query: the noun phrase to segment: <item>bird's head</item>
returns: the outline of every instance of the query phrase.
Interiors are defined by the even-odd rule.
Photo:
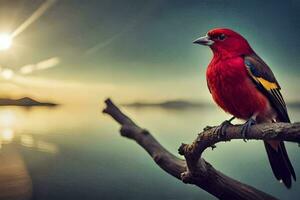
[[[195,40],[193,43],[208,46],[212,49],[214,55],[218,56],[227,57],[240,55],[252,53],[253,51],[245,38],[236,32],[230,29],[224,28],[217,28],[209,31],[206,35]]]

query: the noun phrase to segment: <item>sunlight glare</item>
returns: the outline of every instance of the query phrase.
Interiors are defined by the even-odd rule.
[[[15,133],[13,126],[15,125],[16,117],[13,111],[9,110],[1,110],[0,115],[0,128],[1,126],[0,133],[0,142],[2,147],[2,144],[6,144],[10,143],[14,139]]]
[[[12,43],[12,37],[8,34],[3,33],[1,34],[0,35],[0,50],[6,50],[10,48]]]
[[[9,128],[5,128],[1,133],[1,139],[5,142],[11,142],[14,137],[14,133],[13,129]]]
[[[16,122],[16,117],[14,112],[10,110],[1,110],[0,115],[0,125],[2,126],[9,127],[13,126]]]

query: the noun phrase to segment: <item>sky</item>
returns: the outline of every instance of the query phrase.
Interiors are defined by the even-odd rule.
[[[0,79],[0,90],[1,96],[19,97],[27,96],[64,103],[77,102],[81,103],[102,101],[106,97],[111,97],[120,102],[141,101],[157,101],[169,99],[190,99],[205,102],[210,102],[211,98],[206,86],[205,75],[206,68],[212,56],[211,49],[195,45],[191,42],[200,36],[205,35],[208,30],[218,27],[226,27],[235,30],[243,35],[258,54],[264,59],[274,72],[282,88],[286,101],[300,101],[299,87],[300,83],[299,53],[300,49],[300,1],[295,0],[285,1],[269,1],[205,0],[199,1],[183,0],[88,0],[0,0],[0,33],[13,33],[35,12],[42,6],[49,5],[37,18],[13,38],[12,48],[0,52],[0,68],[13,70],[15,75],[9,79],[5,78]]]

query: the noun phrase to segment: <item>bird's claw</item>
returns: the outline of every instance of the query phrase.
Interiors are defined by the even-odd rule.
[[[214,133],[218,135],[219,138],[225,138],[226,136],[226,130],[228,126],[232,125],[230,120],[225,120],[225,121],[220,124],[222,125],[220,125],[215,128]]]
[[[246,123],[242,125],[241,134],[243,137],[244,142],[248,142],[246,141],[247,135],[247,134],[249,131],[252,125],[256,124],[256,123],[255,119],[251,118],[246,122]]]

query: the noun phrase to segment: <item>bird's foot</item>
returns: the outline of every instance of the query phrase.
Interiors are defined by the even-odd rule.
[[[251,126],[256,124],[256,120],[254,118],[250,118],[250,119],[246,121],[247,122],[242,125],[241,134],[243,137],[244,142],[246,142],[247,135],[251,127]]]
[[[232,117],[232,118],[221,123],[221,125],[217,126],[214,131],[214,133],[218,135],[219,138],[225,138],[226,136],[226,130],[228,126],[232,125],[231,122],[235,117]]]

